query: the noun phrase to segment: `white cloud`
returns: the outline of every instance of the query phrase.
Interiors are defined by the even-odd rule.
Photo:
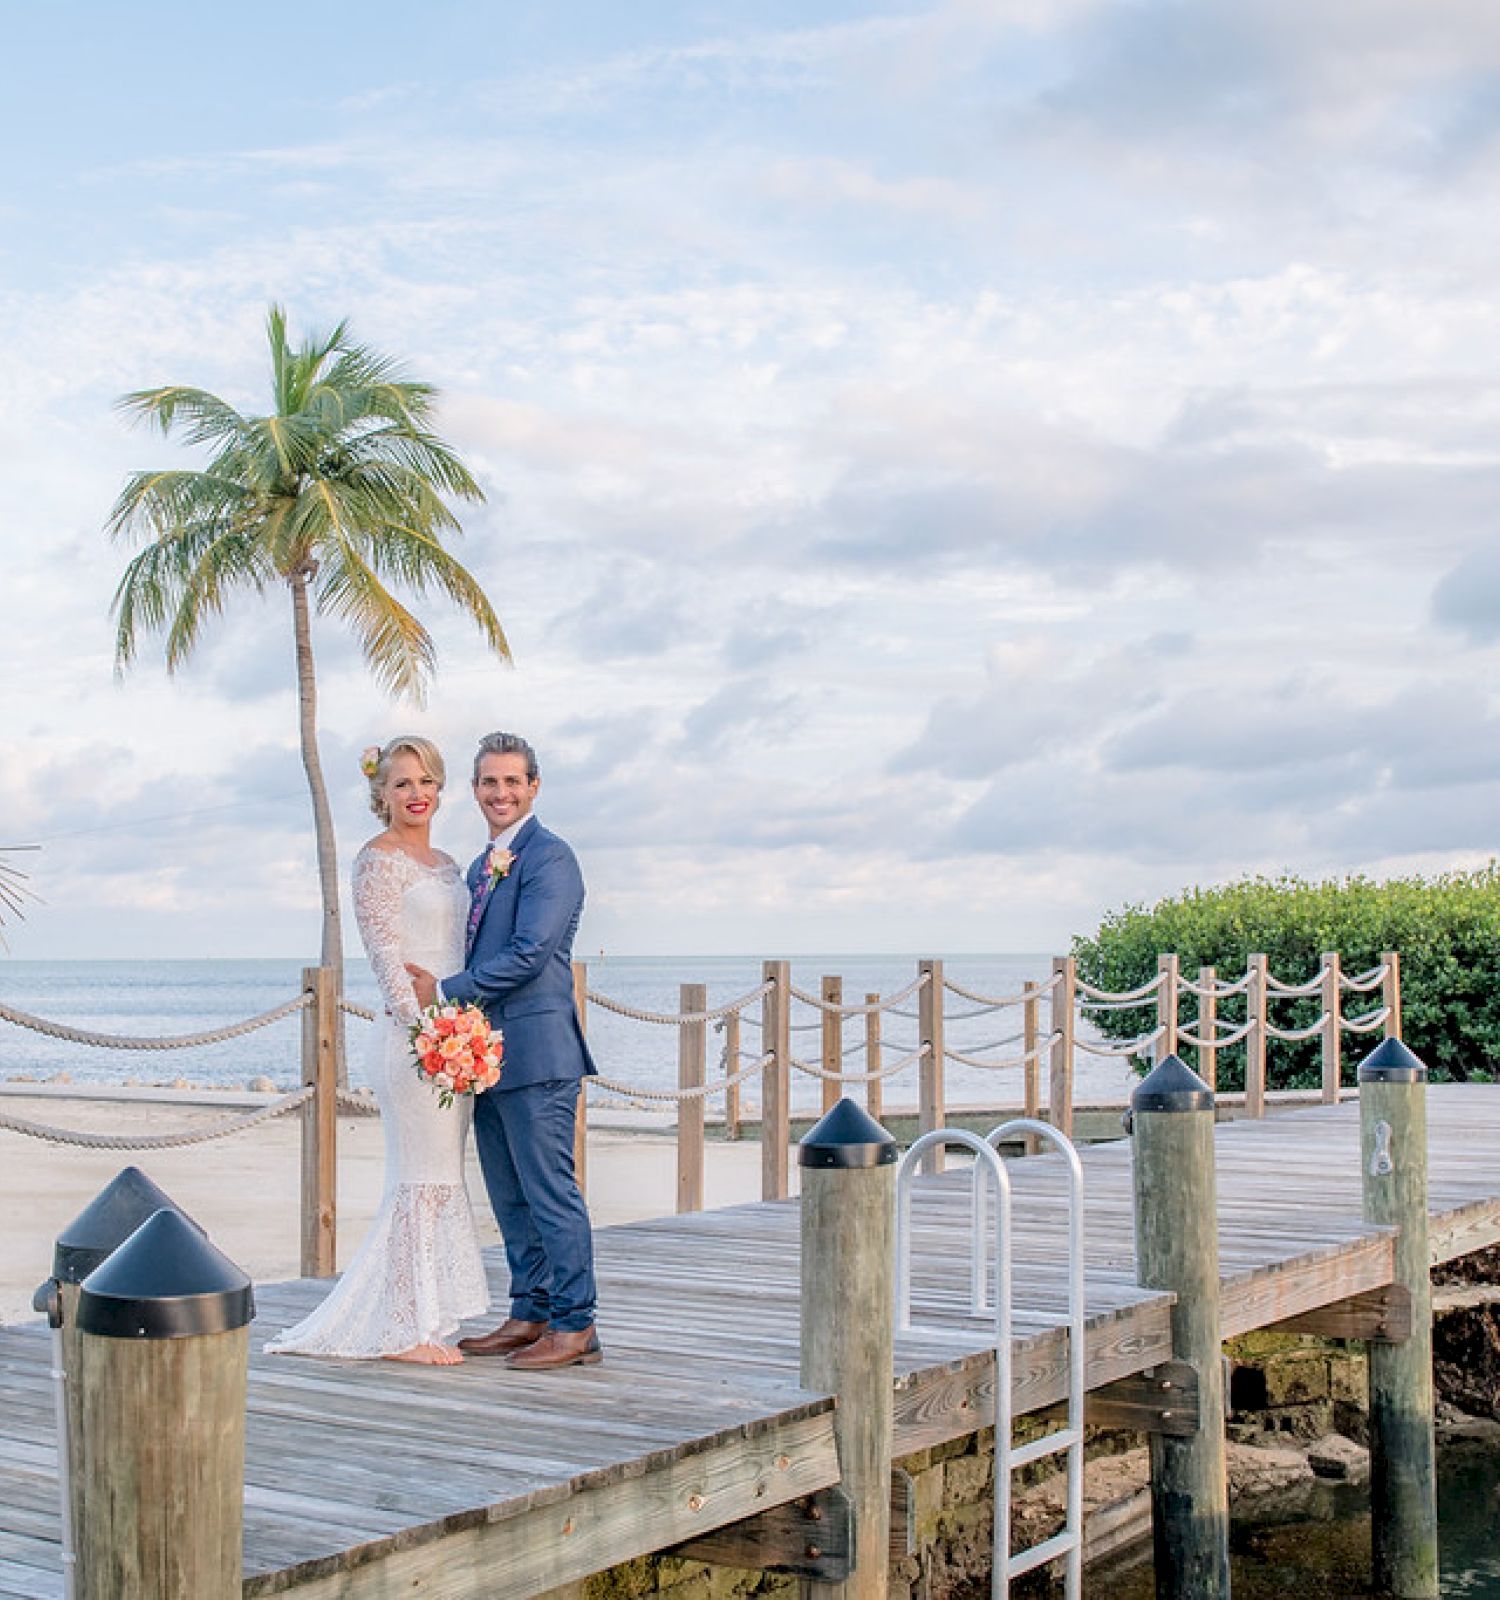
[[[511,672],[483,659],[470,629],[432,607],[444,668],[427,711],[386,705],[334,629],[319,628],[323,725],[346,855],[370,827],[351,758],[370,739],[412,725],[440,739],[460,773],[474,737],[497,724],[528,731],[543,750],[546,814],[580,843],[593,885],[589,924],[612,949],[1048,945],[1116,900],[1242,869],[1470,859],[1495,798],[1494,704],[1478,690],[1500,632],[1492,516],[1500,475],[1491,258],[1500,241],[1481,74],[1500,46],[1485,8],[1376,5],[1121,8],[1082,0],[951,0],[923,11],[704,35],[623,23],[607,52],[560,44],[544,66],[371,80],[283,140],[269,119],[185,153],[101,137],[26,215],[0,286],[0,533],[5,559],[4,758],[18,788],[13,827],[54,841],[34,865],[50,907],[13,940],[18,955],[211,938],[215,901],[250,908],[224,948],[307,949],[312,898],[283,621],[275,600],[237,612],[172,683],[148,651],[123,686],[112,682],[108,603],[123,558],[98,532],[125,471],[172,454],[110,408],[123,389],[180,378],[262,406],[264,303],[284,298],[298,323],[351,315],[357,333],[444,385],[443,423],[490,491],[459,549],[493,593],[517,651]],[[478,834],[458,783],[438,832],[461,855]],[[62,259],[70,205],[112,246]]]

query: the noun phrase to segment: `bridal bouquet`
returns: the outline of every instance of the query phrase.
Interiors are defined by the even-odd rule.
[[[494,1086],[499,1079],[503,1048],[501,1031],[492,1028],[483,1012],[475,1005],[436,1004],[425,1008],[410,1033],[417,1058],[419,1076],[439,1093],[441,1106],[448,1108],[456,1095],[476,1095]]]

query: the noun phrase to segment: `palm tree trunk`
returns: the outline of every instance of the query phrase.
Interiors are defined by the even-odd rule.
[[[317,742],[316,714],[317,706],[315,667],[312,649],[308,592],[311,572],[303,568],[288,579],[292,597],[299,708],[300,751],[312,802],[322,906],[321,966],[334,969],[336,991],[341,999],[343,984],[343,962],[336,843]],[[344,1033],[341,1011],[338,1032],[338,1083],[347,1086],[347,1063],[343,1045]]]

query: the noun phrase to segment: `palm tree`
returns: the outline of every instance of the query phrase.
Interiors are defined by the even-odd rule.
[[[323,907],[321,963],[342,970],[335,840],[318,750],[311,612],[333,616],[350,627],[377,682],[390,693],[421,702],[435,667],[434,643],[422,624],[390,591],[392,582],[421,595],[437,590],[473,619],[496,656],[510,659],[503,629],[477,581],[441,542],[460,527],[444,497],[482,502],[483,492],[459,459],[429,428],[437,391],[405,377],[391,360],[351,341],[346,323],[291,347],[283,308],[274,304],[267,315],[274,409],[265,416],[246,415],[205,390],[172,386],[126,394],[117,404],[130,416],[213,452],[205,470],[139,472],[128,479],[106,523],[111,536],[145,543],[127,565],[114,597],[117,672],[133,663],[141,635],[164,629],[167,671],[175,673],[236,590],[264,592],[284,584],[289,595],[297,677],[301,755],[311,795]]]

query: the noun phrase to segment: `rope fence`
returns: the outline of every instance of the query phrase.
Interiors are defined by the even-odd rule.
[[[883,1117],[885,1085],[914,1070],[918,1132],[942,1126],[951,1110],[944,1070],[949,1063],[984,1074],[1020,1072],[1024,1112],[1072,1135],[1078,1057],[1133,1063],[1188,1047],[1200,1074],[1213,1086],[1221,1053],[1239,1047],[1245,1052],[1245,1114],[1265,1115],[1269,1046],[1321,1041],[1323,1100],[1337,1099],[1342,1087],[1344,1036],[1400,1035],[1400,964],[1394,952],[1361,974],[1345,974],[1337,953],[1329,953],[1312,977],[1297,982],[1270,973],[1265,956],[1252,956],[1244,974],[1229,979],[1206,967],[1189,977],[1174,954],[1163,955],[1152,979],[1116,991],[1080,978],[1074,957],[1053,958],[1049,974],[1013,993],[993,994],[946,977],[941,960],[922,961],[914,979],[890,993],[845,1000],[841,977],[825,976],[820,994],[793,984],[788,961],[765,962],[761,982],[735,998],[710,1006],[704,984],[682,984],[678,1011],[648,1009],[589,987],[586,964],[575,964],[575,998],[584,1031],[595,1010],[637,1025],[676,1030],[678,1077],[674,1087],[602,1075],[586,1079],[579,1098],[577,1160],[584,1173],[589,1101],[676,1114],[679,1210],[702,1208],[706,1102],[721,1102],[725,1136],[737,1139],[744,1129],[741,1089],[758,1083],[763,1196],[787,1195],[793,1074],[819,1081],[825,1111],[845,1089],[860,1088],[872,1116]],[[336,1116],[378,1114],[374,1096],[339,1083],[340,1036],[347,1019],[374,1022],[378,1013],[343,997],[332,969],[308,968],[302,992],[261,1014],[220,1027],[173,1037],[140,1037],[89,1030],[0,1004],[0,1021],[84,1048],[165,1051],[220,1044],[301,1014],[303,1086],[264,1105],[170,1131],[134,1133],[81,1131],[0,1111],[0,1130],[59,1144],[102,1150],[165,1150],[227,1138],[296,1111],[303,1128],[303,1270],[312,1273],[333,1271]],[[1011,1030],[977,1043],[963,1035],[965,1025],[1006,1012],[1020,1012]],[[1270,1016],[1270,1007],[1317,1001],[1319,1015],[1301,1026],[1284,1025]],[[1343,997],[1373,995],[1380,1003],[1356,1016],[1344,1015]],[[884,1037],[886,1018],[915,1024],[915,1039]],[[1112,1038],[1130,1011],[1144,1011],[1140,1031],[1128,1038]],[[792,1050],[793,1036],[820,1034],[820,1051]],[[709,1072],[708,1030],[720,1040],[716,1070]],[[1244,1021],[1224,1019],[1219,1008],[1228,1002],[1243,1008]],[[742,1051],[744,1030],[754,1030],[759,1050]]]

